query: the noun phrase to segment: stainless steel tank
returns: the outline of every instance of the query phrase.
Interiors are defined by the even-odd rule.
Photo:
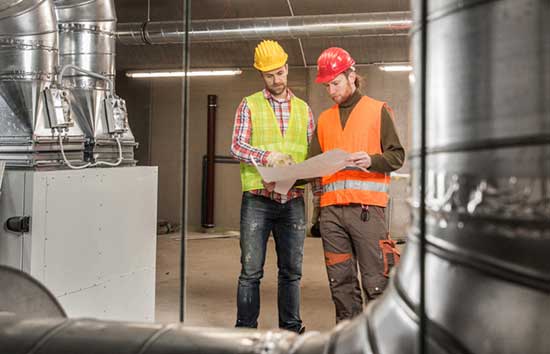
[[[113,0],[53,0],[59,28],[59,48],[60,66],[74,65],[87,71],[99,74],[114,82],[115,74],[115,50],[116,14]],[[62,79],[63,86],[70,89],[71,104],[75,113],[75,119],[82,127],[87,138],[86,151],[86,156],[89,161],[113,161],[117,160],[119,153],[113,130],[109,127],[109,123],[104,113],[104,101],[109,95],[109,88],[106,81],[79,71],[68,69]],[[123,164],[135,164],[134,156],[135,140],[126,122],[126,129],[118,133],[123,151]]]
[[[414,146],[411,161],[413,176],[414,226],[426,221],[426,288],[427,342],[430,353],[547,353],[550,344],[550,155],[550,0],[446,0],[428,1],[427,28],[421,28],[419,19],[421,0],[413,1],[415,20],[412,35],[415,68],[414,101]],[[419,294],[419,227],[412,227],[406,254],[386,297],[370,309],[370,323],[379,353],[411,352],[408,346],[417,347]],[[427,31],[426,157],[427,187],[425,191],[426,219],[420,220],[420,104],[421,31]]]
[[[54,81],[58,62],[57,41],[57,26],[51,0],[5,0],[0,3],[0,159],[7,161],[9,166],[25,166],[30,167],[60,164],[60,158],[57,132],[53,129],[56,123],[52,121],[48,115],[46,94]],[[64,127],[66,156],[73,161],[82,161],[84,136],[78,125],[72,122]]]

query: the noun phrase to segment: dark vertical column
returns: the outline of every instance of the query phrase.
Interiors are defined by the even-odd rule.
[[[208,111],[207,134],[207,152],[206,175],[206,214],[202,226],[206,228],[214,228],[214,209],[215,187],[215,149],[216,129],[217,95],[208,95]]]

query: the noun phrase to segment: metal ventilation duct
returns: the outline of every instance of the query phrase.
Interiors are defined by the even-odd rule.
[[[10,166],[31,166],[57,164],[60,159],[56,133],[52,130],[53,126],[46,113],[44,90],[50,87],[55,79],[55,71],[58,61],[56,20],[53,11],[51,0],[13,0],[1,2],[0,8],[0,159],[7,160]],[[83,159],[82,153],[84,137],[78,126],[68,127],[65,147],[69,159],[79,161]]]
[[[300,16],[214,20],[204,20],[192,21],[189,36],[192,43],[243,40],[259,40],[267,38],[288,39],[339,36],[366,36],[407,35],[412,23],[410,12],[391,12],[387,13],[373,13],[311,16]],[[118,41],[128,45],[151,44],[167,44],[182,43],[184,39],[184,25],[182,21],[168,21],[164,22],[128,23],[119,24],[117,34]]]
[[[83,128],[87,138],[86,151],[87,160],[117,161],[119,153],[118,147],[106,120],[103,103],[109,91],[108,82],[86,72],[99,74],[114,82],[115,72],[115,48],[116,14],[113,0],[54,0],[59,30],[59,48],[60,66],[73,65],[84,70],[79,71],[69,68],[63,76],[62,82],[65,87],[70,88],[71,95],[71,101],[77,120]],[[135,164],[134,155],[135,140],[129,128],[122,136],[121,141],[123,149],[123,164]]]
[[[446,353],[507,354],[520,353],[545,354],[550,346],[550,145],[550,3],[546,0],[440,0],[428,1],[428,28],[422,28],[416,11],[412,35],[415,85],[413,90],[414,152],[410,160],[413,173],[414,226],[426,222],[425,292],[427,349],[430,354]],[[406,353],[418,347],[420,294],[419,287],[419,229],[413,227],[400,269],[384,299],[369,308],[368,322],[371,333],[371,347],[381,354]],[[427,139],[425,204],[426,219],[420,220],[421,132],[420,67],[426,67],[426,132]],[[427,31],[427,56],[425,64],[421,59],[421,31]],[[420,10],[422,1],[414,0],[413,10]]]

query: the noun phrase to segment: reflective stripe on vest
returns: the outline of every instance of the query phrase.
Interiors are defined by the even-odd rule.
[[[341,180],[323,186],[323,192],[330,192],[347,189],[369,191],[376,192],[380,192],[389,193],[389,185],[384,183],[380,183],[367,181],[347,180]]]

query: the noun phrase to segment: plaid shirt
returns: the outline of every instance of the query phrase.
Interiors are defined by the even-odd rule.
[[[267,165],[267,158],[271,152],[256,148],[250,145],[251,136],[252,134],[251,113],[245,98],[241,102],[236,113],[231,148],[231,155],[236,159],[244,163],[252,165],[252,156],[257,163],[264,166]],[[264,89],[263,94],[270,104],[277,119],[283,135],[283,137],[288,127],[291,109],[291,99],[295,95],[287,88],[287,96],[282,99],[275,98],[268,90]],[[286,195],[268,191],[264,189],[252,190],[251,193],[269,198],[280,203],[285,203],[292,199],[303,195],[303,189],[292,188]],[[309,116],[307,133],[308,139],[310,143],[315,130],[315,125],[312,112],[308,105],[308,114]]]

